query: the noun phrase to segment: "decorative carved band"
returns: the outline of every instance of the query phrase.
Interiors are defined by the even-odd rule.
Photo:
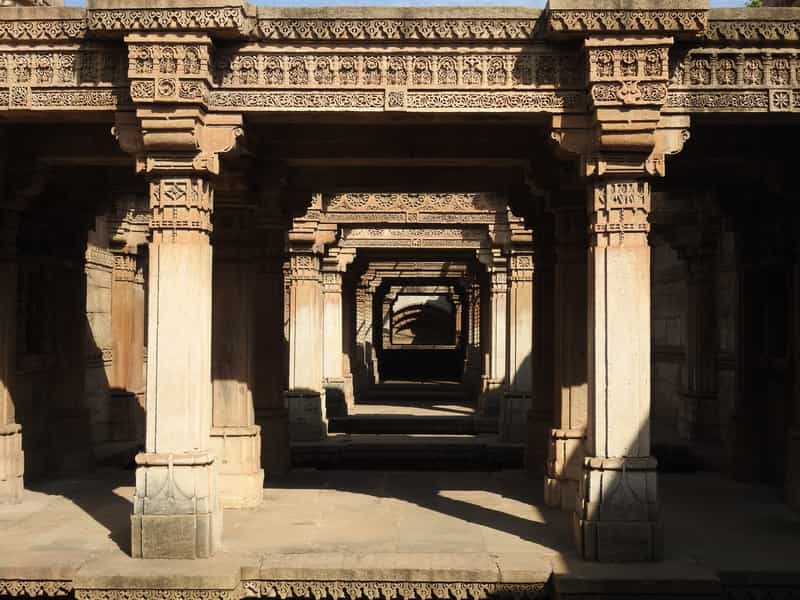
[[[647,235],[650,229],[648,218],[651,204],[650,185],[646,180],[613,180],[611,181],[596,181],[589,187],[590,235],[590,244],[595,247],[647,245]]]
[[[40,580],[28,579],[24,580],[4,579],[0,581],[0,596],[25,597],[59,597],[68,596],[73,590],[72,582],[67,580]]]
[[[708,22],[708,10],[699,9],[608,10],[575,9],[573,10],[549,10],[547,14],[547,27],[551,32],[587,33],[647,32],[668,34],[673,33],[700,33],[706,29]]]
[[[258,30],[261,37],[271,40],[525,40],[533,38],[537,23],[537,19],[464,19],[458,18],[420,19],[416,18],[402,19],[261,19],[258,23]]]
[[[268,598],[278,600],[342,600],[348,598],[356,600],[379,600],[385,598],[400,600],[434,600],[447,597],[453,600],[485,600],[490,597],[511,600],[534,600],[542,597],[545,583],[449,582],[382,581],[356,580],[244,580],[235,589],[75,589],[76,600],[186,600],[240,600],[246,598]],[[17,582],[0,581],[0,594],[5,589],[15,590],[17,588],[6,586]],[[36,582],[25,582],[30,590],[37,591]],[[29,595],[66,595],[66,594],[39,594]],[[25,591],[11,595],[23,595]],[[71,591],[71,586],[63,589]]]
[[[61,19],[29,20],[25,19],[15,20],[0,20],[0,40],[11,40],[15,41],[30,40],[68,40],[84,38],[87,30],[87,24],[85,18],[77,18],[73,19]]]
[[[280,580],[270,581],[243,581],[244,588],[253,596],[283,600],[302,598],[314,600],[350,598],[364,600],[378,600],[382,598],[394,598],[404,600],[434,600],[438,598],[449,598],[453,600],[484,600],[490,597],[497,597],[518,600],[538,598],[543,590],[543,583],[519,583],[515,584],[472,582],[425,582],[403,581],[296,581]]]
[[[744,41],[761,43],[766,42],[791,42],[800,40],[800,18],[786,20],[749,18],[745,19],[716,19],[712,18],[703,37],[709,41],[740,42]]]
[[[208,182],[199,177],[165,177],[155,179],[150,182],[150,198],[152,213],[150,224],[153,235],[153,241],[157,243],[194,241],[199,237],[207,237],[212,229],[210,216],[213,208],[213,192]]]
[[[194,8],[89,9],[89,29],[105,31],[188,30],[242,30],[247,20],[244,13],[244,8],[240,6],[222,7],[201,7]]]

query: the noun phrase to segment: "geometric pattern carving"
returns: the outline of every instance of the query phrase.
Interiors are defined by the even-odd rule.
[[[550,31],[559,32],[590,33],[631,32],[686,33],[698,33],[704,31],[708,24],[708,11],[703,9],[671,9],[615,10],[597,10],[587,9],[551,10],[547,11],[547,26]]]
[[[591,213],[589,228],[591,236],[591,246],[596,247],[646,245],[650,226],[648,219],[651,203],[649,182],[642,180],[608,180],[595,182],[589,188]]]
[[[165,177],[150,181],[150,198],[152,213],[150,225],[154,242],[183,242],[209,235],[212,229],[210,216],[213,206],[212,189],[206,180],[196,177]]]

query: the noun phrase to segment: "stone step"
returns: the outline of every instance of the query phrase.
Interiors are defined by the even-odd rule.
[[[496,435],[401,435],[335,434],[322,441],[295,443],[291,445],[292,465],[297,468],[342,469],[427,470],[485,470],[518,469],[523,467],[524,444],[499,443]]]
[[[334,417],[329,419],[329,433],[358,434],[433,434],[472,435],[484,433],[496,433],[498,425],[497,419],[478,418],[471,416],[426,416],[398,414],[358,414],[345,417]]]

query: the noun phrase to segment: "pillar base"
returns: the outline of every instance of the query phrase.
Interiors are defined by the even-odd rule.
[[[494,380],[484,376],[481,379],[481,392],[478,398],[478,415],[485,417],[495,417],[499,416],[501,403],[504,391],[504,380]]]
[[[134,498],[134,512],[131,517],[132,537],[132,557],[137,558],[159,558],[190,559],[207,558],[213,555],[221,546],[222,522],[222,513],[217,494],[217,471],[213,454],[209,452],[162,454],[143,453],[137,454],[136,488]]]
[[[328,425],[326,411],[326,397],[324,392],[288,390],[285,394],[286,405],[288,410],[289,428],[289,441],[318,441],[326,438],[328,431]]]
[[[500,401],[499,432],[499,438],[501,442],[509,442],[522,443],[527,441],[528,433],[527,419],[529,410],[531,406],[531,395],[527,392],[512,392],[506,391],[502,396]]]
[[[662,552],[662,529],[658,515],[656,468],[658,463],[654,457],[632,458],[606,458],[590,457],[584,459],[583,471],[578,490],[579,503],[574,514],[574,530],[579,553],[584,560],[609,562],[651,561],[660,559]]]
[[[525,469],[529,476],[540,478],[545,475],[548,452],[550,430],[552,426],[552,411],[548,409],[532,408],[527,412],[527,441],[525,451]]]
[[[237,427],[211,427],[211,450],[215,454],[219,472],[218,493],[222,508],[252,508],[260,505],[263,495],[264,472],[260,466],[261,450],[261,429],[258,425]]]
[[[794,510],[800,512],[800,427],[789,428],[787,441],[788,451],[788,456],[786,468],[787,475],[786,484],[786,500],[788,505]]]
[[[347,416],[348,410],[344,378],[335,378],[329,377],[324,380],[324,385],[326,397],[326,415],[333,417],[342,417]]]
[[[22,448],[22,433],[21,426],[17,424],[0,425],[0,504],[17,504],[22,502],[23,487],[24,455]]]
[[[584,442],[586,432],[582,429],[554,429],[550,430],[547,464],[547,470],[545,482],[545,502],[548,506],[561,508],[563,510],[574,511],[576,507],[578,487],[583,471],[585,453]]]
[[[256,419],[262,429],[261,464],[267,478],[283,476],[290,470],[291,462],[289,445],[288,412],[285,408],[277,408],[273,409],[264,409],[256,411]]]

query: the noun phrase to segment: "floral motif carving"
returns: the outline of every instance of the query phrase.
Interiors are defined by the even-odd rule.
[[[708,13],[704,10],[657,10],[603,10],[578,9],[574,10],[550,10],[547,14],[547,26],[552,31],[582,33],[632,32],[699,33],[706,29],[708,22]]]
[[[73,588],[71,581],[61,580],[11,580],[5,579],[0,581],[0,596],[5,595],[15,597],[19,596],[32,597],[58,597],[67,596],[72,592]]]
[[[21,20],[6,20],[0,21],[0,40],[13,40],[17,41],[28,40],[66,40],[81,39],[85,37],[88,25],[84,19],[62,19],[30,20],[19,19]]]
[[[258,30],[263,38],[270,40],[463,40],[525,40],[533,37],[536,26],[536,19],[459,19],[263,19],[258,21]]]
[[[246,20],[243,9],[239,7],[197,7],[199,8],[106,9],[90,9],[89,14],[89,30],[127,31],[170,30],[178,29],[189,30],[230,29],[239,30],[243,28]]]

